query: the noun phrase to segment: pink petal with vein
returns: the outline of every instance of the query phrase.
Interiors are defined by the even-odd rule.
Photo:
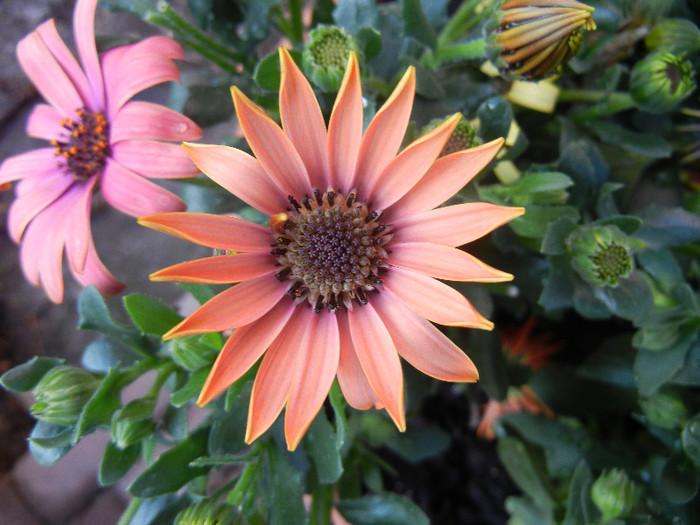
[[[73,176],[65,172],[60,168],[54,168],[53,170],[43,173],[39,171],[20,180],[15,186],[15,193],[18,198],[24,197],[36,192],[49,185],[62,185],[64,181],[75,182]]]
[[[59,110],[64,116],[75,117],[75,110],[85,105],[75,86],[36,31],[21,39],[17,46],[17,54],[20,64],[27,75],[44,99]]]
[[[398,353],[412,365],[423,373],[444,381],[463,382],[475,382],[478,378],[477,369],[469,357],[448,338],[426,319],[417,315],[398,301],[391,294],[381,293],[373,297],[373,304],[388,330],[396,346]]]
[[[261,253],[242,253],[230,255],[221,255],[180,263],[157,271],[150,276],[151,280],[158,281],[168,281],[213,284],[225,284],[245,281],[271,273],[269,268],[274,267],[275,261],[274,257],[269,254]]]
[[[151,178],[162,178],[167,179],[191,177],[197,175],[199,171],[182,149],[180,145],[171,143],[145,140],[127,140],[112,145],[112,156],[116,161],[140,175]]]
[[[375,181],[374,185],[370,190],[371,198],[375,209],[385,209],[402,197],[420,180],[438,156],[461,118],[461,114],[456,114],[433,130],[416,140],[408,146],[396,157],[392,160]]]
[[[35,191],[26,193],[16,198],[9,207],[8,214],[8,232],[15,243],[19,243],[26,227],[33,218],[58,199],[74,182],[70,177],[56,177],[54,183],[40,185]]]
[[[296,364],[294,377],[291,384],[285,416],[285,435],[289,451],[294,450],[324,403],[337,372],[339,357],[339,336],[338,323],[334,315],[316,315],[307,310],[306,316],[308,321],[307,338],[303,347],[298,349],[298,363]]]
[[[218,332],[240,327],[251,323],[264,315],[285,295],[286,287],[271,275],[266,275],[234,286],[222,292],[203,305],[164,335],[163,339],[170,339],[183,336],[211,332]],[[270,274],[276,271],[275,267],[271,267]]]
[[[370,123],[363,137],[353,177],[361,199],[369,199],[369,191],[375,184],[375,180],[384,169],[395,156],[403,140],[411,113],[415,89],[415,70],[412,66],[407,71],[389,98],[379,110]]]
[[[119,164],[115,160],[108,158],[102,174],[101,185],[102,194],[108,203],[125,214],[135,217],[139,217],[149,214],[164,212],[182,211],[186,208],[185,204],[179,197]]]
[[[282,301],[276,305],[264,316],[250,324],[236,329],[222,349],[204,385],[197,402],[200,407],[208,403],[225,390],[249,370],[277,337],[287,324],[295,309],[293,301]]]
[[[99,258],[96,251],[92,236],[88,240],[88,248],[82,273],[73,273],[75,279],[83,286],[95,285],[102,295],[114,295],[118,294],[124,290],[125,285],[115,278],[107,269]]]
[[[218,184],[251,206],[270,216],[284,211],[289,205],[286,195],[274,184],[255,158],[240,150],[226,146],[212,145],[183,144],[183,148],[198,168]]]
[[[281,68],[281,80],[279,98],[279,105],[282,124],[284,130],[301,157],[309,177],[312,187],[325,191],[329,183],[326,141],[327,136],[324,118],[312,88],[286,49],[279,47],[279,53]]]
[[[359,66],[356,55],[351,53],[342,83],[335,102],[329,122],[327,142],[327,146],[329,161],[329,174],[332,186],[346,193],[354,187],[354,171],[362,139],[363,123],[363,116],[362,97]]]
[[[178,212],[151,215],[139,218],[138,222],[142,225],[197,244],[219,249],[238,252],[269,253],[270,249],[271,235],[269,230],[259,225],[239,218],[200,213]]]
[[[449,286],[415,271],[393,267],[386,275],[384,286],[391,294],[420,316],[438,324],[489,330],[493,328],[493,324],[478,313],[468,300],[458,292]]]
[[[447,246],[426,242],[418,242],[414,243],[393,243],[388,261],[392,265],[417,271],[435,278],[455,281],[498,282],[508,281],[513,279],[512,275],[489,266],[475,257],[461,250]]]
[[[337,314],[339,327],[339,339],[340,347],[338,369],[337,373],[338,381],[344,396],[350,406],[360,410],[368,409],[373,406],[379,410],[383,407],[369,383],[354,349],[346,314]]]
[[[111,124],[110,139],[111,144],[125,140],[145,139],[181,142],[187,140],[196,140],[201,138],[202,131],[191,119],[171,109],[161,105],[143,101],[133,101],[126,104],[116,113]]]
[[[95,107],[89,109],[103,109],[105,105],[105,96],[104,81],[96,46],[94,26],[95,13],[98,0],[79,0],[76,5],[74,12],[73,25],[73,32],[78,53],[89,82],[92,88],[93,97],[90,99],[95,102]]]
[[[468,243],[485,235],[498,227],[523,214],[524,208],[499,206],[494,204],[477,202],[443,207],[409,216],[396,218],[393,223],[395,232],[394,242],[431,242],[454,247]]]
[[[308,325],[309,310],[296,308],[291,318],[281,333],[273,342],[264,356],[255,380],[250,401],[245,442],[250,443],[256,439],[268,429],[279,415],[287,400],[295,368],[298,362],[298,352],[303,346]]]
[[[281,128],[260,108],[244,95],[235,85],[231,90],[238,119],[247,141],[258,160],[275,184],[287,195],[292,195],[298,199],[311,194],[310,181],[303,162],[295,147]]]
[[[66,235],[65,246],[68,262],[74,274],[83,274],[89,244],[92,240],[90,217],[93,191],[98,179],[94,177],[82,184],[74,184],[68,192],[61,198],[67,201],[67,210],[64,218]]]
[[[370,303],[356,308],[348,312],[348,322],[354,348],[363,370],[376,396],[384,406],[400,431],[405,431],[406,426],[405,419],[403,379],[400,361],[394,344],[387,329]]]
[[[503,143],[503,139],[498,139],[486,144],[438,158],[425,174],[411,190],[394,204],[385,210],[383,217],[389,221],[396,217],[406,216],[432,209],[445,202],[463,187],[487,165],[495,156]]]
[[[47,140],[61,139],[64,130],[61,126],[61,113],[51,105],[39,103],[34,107],[29,116],[25,127],[27,135],[31,137]]]
[[[3,184],[35,175],[38,176],[48,175],[57,172],[58,161],[54,152],[53,148],[40,148],[10,157],[4,160],[0,167],[0,184]]]

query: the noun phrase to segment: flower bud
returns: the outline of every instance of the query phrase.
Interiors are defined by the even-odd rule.
[[[139,442],[152,434],[155,430],[155,425],[151,417],[153,409],[153,403],[147,400],[139,399],[129,403],[116,412],[113,417],[111,427],[111,438],[118,448],[124,449],[131,445]]]
[[[580,46],[586,31],[593,31],[596,27],[591,15],[595,8],[573,0],[504,0],[492,23],[487,28],[488,32],[486,55],[495,63],[501,75],[511,79],[535,79],[548,76],[556,72],[562,63],[569,60],[576,52]]]
[[[651,396],[640,398],[638,402],[641,409],[648,422],[653,425],[663,428],[672,429],[681,427],[684,423],[687,417],[687,413],[685,405],[679,395],[675,392],[671,390],[663,390]]]
[[[341,85],[348,59],[352,50],[359,54],[359,46],[353,37],[345,30],[336,26],[319,25],[311,31],[302,53],[302,65],[304,72],[309,79],[324,92],[336,92]]]
[[[33,390],[37,401],[31,408],[32,414],[39,420],[58,425],[69,426],[75,424],[85,405],[99,385],[100,380],[83,369],[67,365],[62,365],[50,369],[39,382]]]
[[[207,500],[203,500],[182,510],[177,516],[175,520],[175,525],[234,525],[240,521],[236,511],[232,506],[219,502]]]
[[[619,279],[628,277],[634,269],[634,261],[633,254],[636,243],[614,226],[593,226],[595,227],[577,229],[566,241],[572,254],[572,266],[585,280],[598,286],[617,286]]]
[[[440,154],[440,156],[443,156],[476,146],[481,144],[481,140],[477,137],[477,130],[476,126],[469,122],[462,116]],[[434,119],[427,124],[423,129],[423,133],[427,133],[441,124],[446,120],[442,119]]]
[[[684,54],[677,55],[670,52],[655,52],[636,63],[632,70],[630,80],[630,94],[635,102],[641,109],[654,113],[660,113],[672,110],[695,90],[694,71],[691,62],[686,59]]]
[[[644,39],[646,45],[649,50],[654,51],[661,50],[676,53],[687,53],[692,54],[700,49],[700,30],[691,20],[684,18],[664,18],[657,22]]]
[[[602,522],[605,523],[617,518],[624,517],[630,513],[636,504],[638,496],[638,488],[635,484],[628,476],[624,470],[615,468],[609,471],[604,471],[595,481],[591,487],[591,495],[595,504],[601,512],[603,516]]]

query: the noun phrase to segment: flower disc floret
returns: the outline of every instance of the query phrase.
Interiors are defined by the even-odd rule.
[[[65,161],[65,170],[78,180],[86,180],[100,173],[105,164],[106,158],[110,155],[109,138],[109,126],[104,112],[99,111],[95,112],[90,111],[85,108],[77,109],[75,121],[64,116],[61,122],[62,127],[65,131],[62,138],[52,140],[51,144],[55,149],[55,155]]]

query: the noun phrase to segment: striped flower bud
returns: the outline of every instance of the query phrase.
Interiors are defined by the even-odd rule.
[[[39,420],[58,425],[69,426],[75,424],[86,403],[99,385],[100,380],[85,370],[67,365],[61,365],[49,370],[35,387],[34,392],[37,401],[31,408],[32,414]]]
[[[199,502],[186,508],[179,513],[175,520],[175,525],[234,525],[243,521],[232,506],[220,502],[205,500]]]
[[[691,62],[682,54],[677,55],[670,52],[655,52],[636,63],[632,70],[630,80],[630,95],[641,109],[654,113],[660,113],[672,110],[692,93],[696,87],[694,78],[695,74]]]

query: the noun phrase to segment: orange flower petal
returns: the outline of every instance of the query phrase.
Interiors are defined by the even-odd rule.
[[[331,185],[345,193],[354,187],[354,170],[362,139],[363,123],[363,116],[362,97],[359,65],[355,53],[351,53],[348,62],[344,77],[333,108],[329,123],[327,144]]]
[[[200,407],[207,404],[241,377],[260,357],[285,327],[294,311],[294,302],[286,301],[277,304],[264,316],[250,324],[236,329],[226,342],[212,368],[201,392],[197,403]]]
[[[347,314],[343,313],[336,314],[338,319],[340,338],[340,351],[337,375],[339,384],[346,400],[351,407],[361,410],[368,409],[373,406],[379,410],[383,407],[369,383],[354,349],[347,320]]]
[[[454,247],[459,246],[480,238],[498,227],[519,216],[525,212],[524,208],[500,206],[495,204],[476,202],[443,207],[409,216],[396,218],[394,222],[394,242],[431,242]]]
[[[466,252],[447,246],[426,242],[392,244],[388,262],[392,265],[417,271],[435,278],[455,281],[476,282],[498,282],[509,281],[514,278],[511,274],[495,269]]]
[[[247,325],[265,315],[284,295],[287,288],[271,275],[266,275],[258,278],[249,280],[225,290],[207,302],[163,336],[165,340],[188,335],[222,331]]]
[[[254,208],[270,216],[285,210],[288,205],[287,195],[276,186],[256,159],[241,150],[225,146],[184,143],[183,147],[188,155],[199,169],[215,182]]]
[[[442,325],[484,329],[489,330],[493,329],[493,324],[482,316],[471,304],[468,300],[453,288],[437,280],[411,270],[397,268],[393,268],[386,275],[384,287],[398,299],[417,314],[431,321]]]
[[[373,297],[373,304],[388,330],[400,355],[421,372],[441,380],[457,382],[475,382],[478,378],[478,371],[469,357],[448,338],[433,325],[407,308],[389,294],[381,293]]]
[[[138,219],[139,224],[188,241],[205,246],[225,250],[238,252],[269,253],[271,238],[270,231],[264,227],[242,219],[231,217],[200,213],[180,212],[150,214]]]
[[[411,113],[415,89],[415,70],[412,66],[406,72],[389,98],[376,114],[368,126],[362,141],[354,174],[354,184],[358,190],[358,195],[364,199],[371,200],[369,191],[375,184],[375,180],[395,156],[403,140]]]
[[[303,162],[298,152],[286,134],[264,111],[241,92],[237,87],[233,86],[231,90],[235,108],[240,124],[248,143],[258,160],[274,183],[287,195],[291,195],[298,198],[311,193],[310,181]]]
[[[400,431],[406,430],[404,402],[403,377],[400,361],[395,346],[387,329],[370,303],[355,308],[347,314],[353,345],[363,370],[377,397],[382,403]]]
[[[243,253],[230,255],[221,255],[180,263],[157,271],[150,275],[152,281],[167,281],[212,284],[221,284],[241,282],[277,272],[274,259],[271,255],[262,253]]]
[[[301,157],[309,177],[312,187],[325,191],[329,183],[326,143],[327,137],[324,118],[312,88],[292,58],[287,49],[280,47],[279,52],[281,71],[281,80],[279,98],[280,114],[283,128]]]
[[[310,328],[303,349],[299,349],[299,359],[291,386],[285,416],[285,434],[289,451],[294,450],[324,403],[337,372],[339,359],[339,336],[338,323],[335,316],[325,313],[320,315],[314,314],[306,317]]]
[[[424,175],[439,155],[461,118],[461,114],[456,114],[428,133],[413,142],[391,161],[374,182],[374,186],[370,190],[374,208],[383,210],[390,206],[407,193]]]
[[[446,201],[461,189],[493,159],[503,144],[504,139],[498,139],[488,143],[439,158],[435,162],[425,174],[410,191],[384,212],[384,218],[390,221],[396,217],[402,217],[432,209]]]

